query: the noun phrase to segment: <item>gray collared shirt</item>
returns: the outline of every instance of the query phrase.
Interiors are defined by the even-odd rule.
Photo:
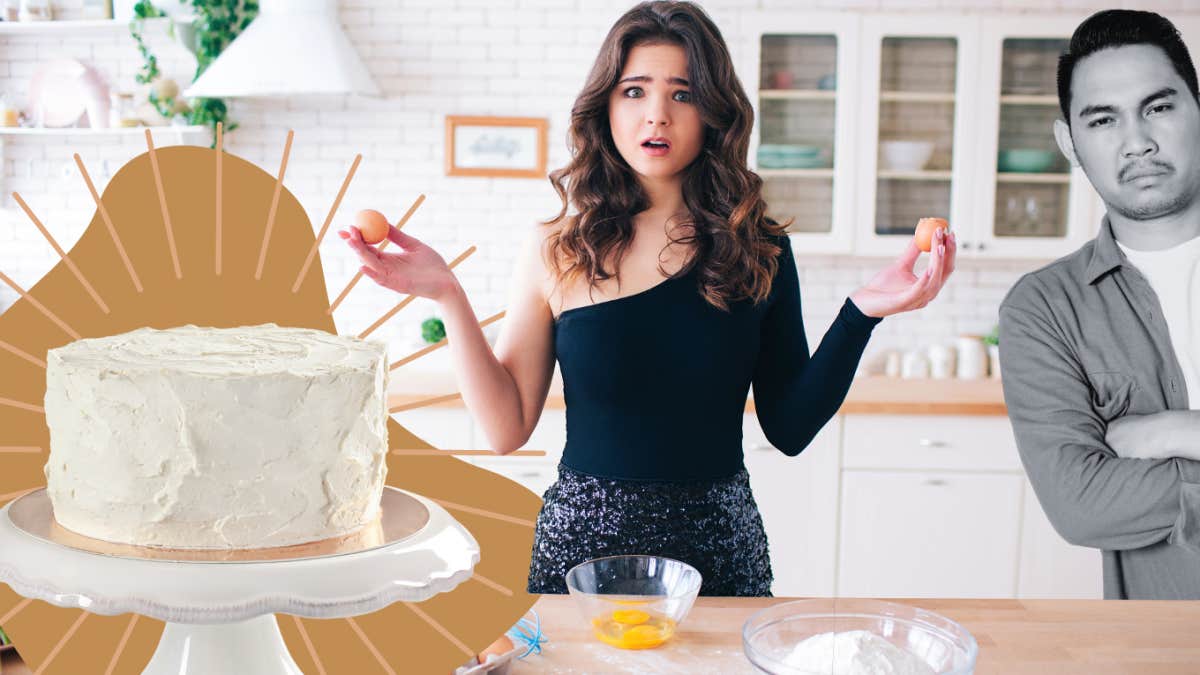
[[[1005,398],[1022,461],[1038,499],[1056,530],[1070,543],[1102,549],[1105,598],[1160,599],[1200,599],[1200,462],[1179,458],[1145,459],[1121,458],[1105,443],[1106,424],[1119,416],[1189,408],[1185,382],[1171,344],[1158,299],[1145,279],[1119,250],[1106,216],[1097,237],[1075,252],[1019,279],[1000,306],[1000,348]]]

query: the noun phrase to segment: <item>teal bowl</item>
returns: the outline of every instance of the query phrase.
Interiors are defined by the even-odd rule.
[[[1017,149],[1001,150],[998,155],[998,168],[999,172],[1026,173],[1043,173],[1049,171],[1053,166],[1057,157],[1057,153],[1053,151],[1036,149],[1026,149]]]

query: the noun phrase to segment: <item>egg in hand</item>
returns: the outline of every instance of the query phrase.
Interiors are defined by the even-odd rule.
[[[378,211],[370,209],[365,209],[358,212],[355,217],[355,225],[359,230],[364,241],[368,244],[375,245],[387,239],[390,225],[386,217]]]
[[[942,228],[948,233],[949,225],[945,219],[933,217],[920,218],[915,230],[914,236],[919,249],[925,252],[930,252],[932,248],[934,234],[938,228]]]

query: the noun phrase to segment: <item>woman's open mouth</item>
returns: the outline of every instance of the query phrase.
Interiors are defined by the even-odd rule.
[[[653,157],[658,157],[668,155],[670,148],[670,143],[666,139],[660,138],[651,138],[642,142],[641,146],[646,154]]]

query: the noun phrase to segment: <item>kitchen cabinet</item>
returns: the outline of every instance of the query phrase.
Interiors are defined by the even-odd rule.
[[[1067,543],[1054,529],[1039,503],[1027,478],[1024,483],[1020,570],[1017,598],[1061,598],[1094,599],[1103,597],[1102,561],[1099,549],[1077,546]]]
[[[953,224],[966,224],[975,218],[969,197],[976,166],[971,139],[973,115],[972,104],[978,60],[978,18],[969,16],[944,16],[933,22],[921,15],[864,15],[859,39],[862,66],[858,80],[862,95],[857,128],[861,141],[857,157],[857,190],[860,212],[856,234],[856,253],[894,255],[903,249],[919,218],[926,216],[944,216]]]
[[[958,235],[961,257],[1053,259],[1072,251],[1093,236],[1104,207],[1080,169],[1072,170],[1054,143],[1052,127],[1058,109],[1053,77],[1058,54],[1084,15],[1041,15],[1037,21],[983,14],[925,13],[840,13],[835,16],[763,12],[747,19],[750,40],[742,70],[759,121],[751,145],[751,164],[763,178],[769,214],[778,219],[796,218],[791,233],[796,251],[894,256],[903,248],[921,216],[947,216]]]
[[[843,597],[1013,597],[1016,592],[1022,477],[1010,474],[921,471],[904,472],[845,470],[842,476],[841,519],[837,594]]]
[[[858,70],[857,38],[858,20],[852,13],[773,13],[750,17],[751,32],[762,37],[751,42],[741,67],[749,97],[757,100],[758,134],[752,135],[750,157],[763,181],[763,192],[772,216],[781,221],[794,219],[789,229],[795,250],[810,253],[848,252],[852,245],[855,199],[854,191],[855,123],[858,91],[855,76]]]
[[[834,542],[836,537],[839,448],[841,417],[833,418],[806,449],[795,457],[789,457],[769,444],[753,413],[745,415],[743,435],[744,461],[767,534],[774,578],[772,593],[777,596],[832,596],[834,592],[835,556]]]
[[[774,575],[773,594],[782,597],[872,596],[879,597],[1102,598],[1100,551],[1069,545],[1052,528],[1026,479],[1008,419],[1004,415],[842,414],[834,417],[801,454],[790,458],[771,446],[752,411],[743,416],[743,458],[767,534]],[[548,407],[524,449],[544,450],[546,457],[473,455],[463,459],[514,481],[541,496],[554,482],[566,437],[565,410]],[[397,421],[437,447],[452,449],[485,449],[486,439],[463,407],[430,407],[395,414]]]
[[[1017,257],[1058,257],[1076,249],[1094,236],[1104,207],[1080,168],[1073,169],[1059,150],[1052,131],[1053,122],[1061,117],[1057,93],[1057,61],[1082,17],[1047,17],[1036,22],[999,17],[986,22],[981,33],[981,65],[977,98],[979,155],[977,190],[972,201],[976,227],[964,247],[975,252]]]

